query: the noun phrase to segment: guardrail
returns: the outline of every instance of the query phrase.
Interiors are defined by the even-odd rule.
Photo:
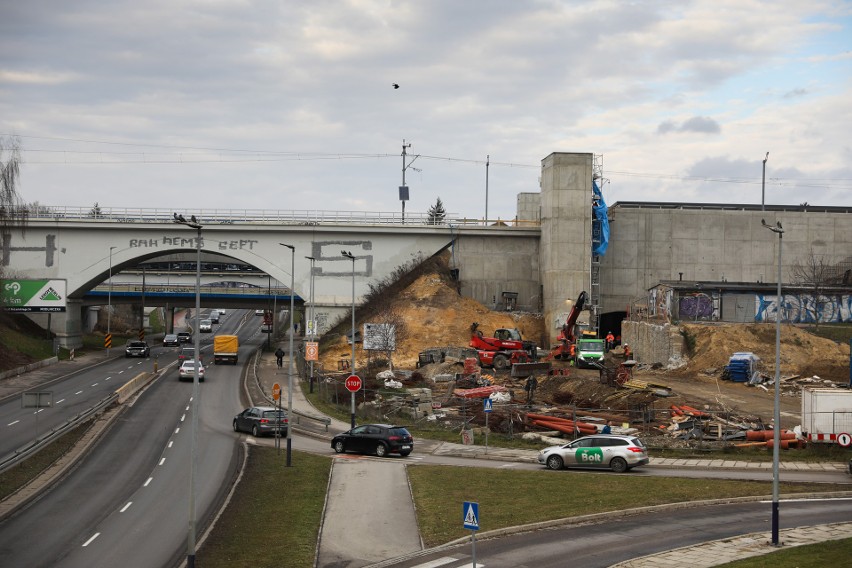
[[[355,224],[382,225],[402,224],[416,226],[461,226],[536,227],[540,225],[540,219],[525,220],[515,219],[478,219],[462,217],[455,213],[449,213],[438,222],[427,213],[410,212],[403,217],[401,212],[291,210],[241,209],[220,209],[206,210],[202,209],[193,212],[197,221],[203,225],[262,224],[313,226],[324,224],[336,225]],[[172,223],[174,212],[187,214],[173,209],[145,208],[116,208],[102,207],[94,208],[40,205],[26,214],[30,220],[68,221],[77,222],[159,223]]]

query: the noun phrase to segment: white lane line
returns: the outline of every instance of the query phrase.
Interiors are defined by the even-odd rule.
[[[112,378],[111,376],[106,378],[103,380],[107,381],[111,379]]]
[[[83,391],[82,390],[77,392],[74,394],[76,395],[82,394]]]
[[[118,374],[121,374],[125,371],[121,370],[123,371],[119,371]]]
[[[180,422],[184,422],[186,417],[186,414],[183,414],[180,420]]]
[[[43,411],[45,409],[41,408],[34,412],[34,414],[37,414]]]
[[[173,441],[169,441],[168,448],[172,448],[173,444]]]
[[[518,464],[503,464],[505,465],[501,465],[500,468],[510,468],[517,467]]]
[[[127,370],[131,370],[132,369],[132,365],[128,367]]]
[[[153,477],[149,477],[143,485],[143,487],[147,487],[153,479]]]
[[[160,461],[158,465],[162,466],[166,460],[166,459],[164,456]]]
[[[100,534],[101,533],[96,533],[81,546],[86,547],[97,538]]]
[[[56,402],[56,404],[59,404],[65,401],[65,399],[63,398]]]
[[[20,423],[20,420],[16,420],[8,424],[7,425],[7,426],[11,426],[18,423],[19,421]]]
[[[95,383],[90,386],[94,387],[98,385],[98,384],[99,383]]]
[[[461,559],[450,557],[443,557],[432,561],[417,565],[412,568],[435,568],[459,561]],[[477,566],[485,566],[477,563]]]
[[[132,504],[132,502],[128,502],[120,511],[122,513],[126,511]]]
[[[176,428],[175,432],[174,432],[175,434],[179,433],[180,429],[180,427]]]

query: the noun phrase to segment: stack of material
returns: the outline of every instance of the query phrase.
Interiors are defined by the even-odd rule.
[[[753,352],[736,352],[730,358],[729,363],[726,367],[727,372],[726,377],[734,382],[749,382],[755,375],[759,376],[757,366],[760,360]]]

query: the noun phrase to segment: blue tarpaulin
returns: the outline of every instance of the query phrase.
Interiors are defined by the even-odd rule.
[[[609,229],[607,213],[607,207],[600,189],[594,179],[593,181],[593,191],[596,197],[595,203],[593,207],[594,218],[592,223],[597,223],[599,226],[600,241],[593,244],[593,254],[604,256],[608,247],[609,233]]]

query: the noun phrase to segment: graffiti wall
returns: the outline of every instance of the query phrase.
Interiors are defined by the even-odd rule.
[[[679,319],[683,321],[692,320],[719,320],[719,315],[716,307],[718,303],[711,294],[700,292],[694,292],[686,294],[680,296],[678,303],[678,309]]]
[[[819,296],[818,300],[809,294],[782,294],[780,306],[781,321],[793,323],[852,323],[852,295]],[[778,295],[755,294],[756,309],[755,322],[775,322],[779,310]]]

